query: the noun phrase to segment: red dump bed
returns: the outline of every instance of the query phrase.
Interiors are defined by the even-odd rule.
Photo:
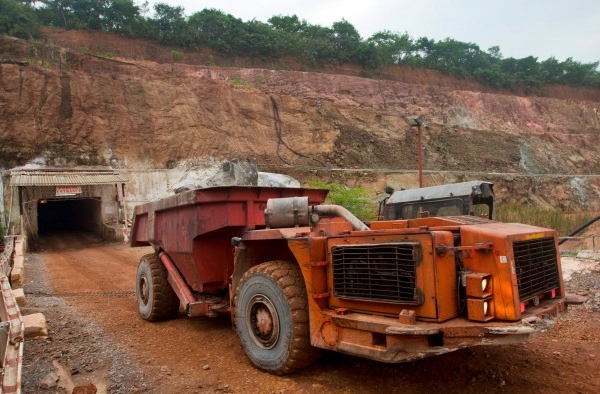
[[[231,238],[240,236],[246,231],[265,227],[264,212],[268,199],[301,196],[308,196],[310,205],[322,204],[327,194],[327,190],[291,188],[232,186],[192,190],[159,200],[140,205],[134,209],[131,233],[131,247],[152,245],[157,250],[162,250],[169,255],[190,287],[198,292],[218,290],[226,287],[233,268],[233,249],[231,245]]]

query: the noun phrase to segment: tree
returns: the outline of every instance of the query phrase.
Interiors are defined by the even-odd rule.
[[[411,37],[406,33],[399,35],[386,30],[379,32],[372,35],[367,41],[369,43],[374,45],[377,49],[382,62],[385,64],[401,64],[406,59],[411,56],[413,49],[413,42]]]
[[[572,60],[572,58],[568,58],[562,63],[563,71],[563,83],[582,86],[589,85],[594,85],[594,81],[598,82],[599,76],[598,69],[599,62],[596,62],[587,64],[583,64]]]
[[[274,28],[272,29],[283,31],[289,33],[293,33],[300,34],[306,32],[308,23],[304,20],[300,21],[296,15],[288,16],[280,16],[274,16],[268,19],[268,23]]]
[[[329,28],[318,25],[306,25],[306,31],[301,34],[301,41],[299,51],[299,57],[306,60],[309,63],[323,63],[335,61],[336,57],[336,50],[333,41],[333,31]]]
[[[276,58],[281,55],[283,51],[275,31],[270,27],[272,26],[259,21],[253,20],[244,24],[245,29],[245,33],[237,43],[238,50],[237,52],[242,55],[253,56],[264,58]]]
[[[184,8],[180,6],[174,7],[164,3],[158,3],[154,5],[155,18],[152,19],[153,31],[151,32],[160,43],[168,45],[185,45],[188,37],[186,36],[187,24],[183,14],[184,12]]]
[[[131,34],[134,30],[134,26],[141,17],[140,12],[140,7],[134,4],[132,0],[113,0],[108,2],[104,12],[104,17],[102,20],[102,26],[104,31],[121,32],[125,32]]]
[[[201,11],[193,14],[188,21],[188,26],[193,42],[197,44],[205,44],[218,51],[225,54],[233,54],[243,46],[242,41],[246,33],[244,23],[239,19],[215,9],[205,9]]]
[[[360,35],[353,25],[342,18],[342,21],[334,22],[332,26],[332,42],[335,52],[335,58],[340,62],[357,62],[360,45],[362,40]]]
[[[27,39],[39,38],[40,36],[39,25],[33,9],[29,6],[18,2],[14,0],[0,0],[0,34],[4,34],[20,38]]]

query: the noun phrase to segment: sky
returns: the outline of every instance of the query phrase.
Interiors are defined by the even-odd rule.
[[[153,3],[162,2],[174,6],[183,6],[187,16],[206,8],[213,8],[246,21],[254,19],[265,22],[273,15],[295,15],[311,24],[331,27],[334,22],[344,19],[353,25],[364,39],[379,31],[387,30],[401,34],[406,33],[413,38],[426,37],[437,41],[449,38],[464,42],[475,43],[484,51],[493,46],[499,46],[503,57],[523,58],[529,56],[537,57],[539,62],[555,56],[560,62],[569,58],[582,63],[600,62],[600,0],[594,0],[304,0],[300,1],[284,0],[163,0],[149,2],[151,11]]]

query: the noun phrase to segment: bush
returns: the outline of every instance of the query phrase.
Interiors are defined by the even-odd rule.
[[[325,203],[339,205],[347,209],[351,212],[358,218],[362,220],[373,220],[377,214],[377,204],[372,201],[368,198],[368,193],[366,189],[359,187],[352,188],[338,183],[327,183],[319,181],[309,181],[308,183],[310,187],[330,190]]]

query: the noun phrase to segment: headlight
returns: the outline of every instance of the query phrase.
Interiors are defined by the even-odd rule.
[[[467,301],[467,305],[468,319],[476,321],[485,321],[492,320],[494,317],[492,294],[492,281],[491,274],[470,272],[465,276]]]
[[[488,321],[494,319],[493,308],[493,303],[491,298],[483,299],[467,298],[467,308],[468,316],[469,320],[478,321]]]
[[[473,273],[466,274],[466,293],[468,297],[485,298],[491,296],[492,292],[492,286],[491,275],[486,273]]]

